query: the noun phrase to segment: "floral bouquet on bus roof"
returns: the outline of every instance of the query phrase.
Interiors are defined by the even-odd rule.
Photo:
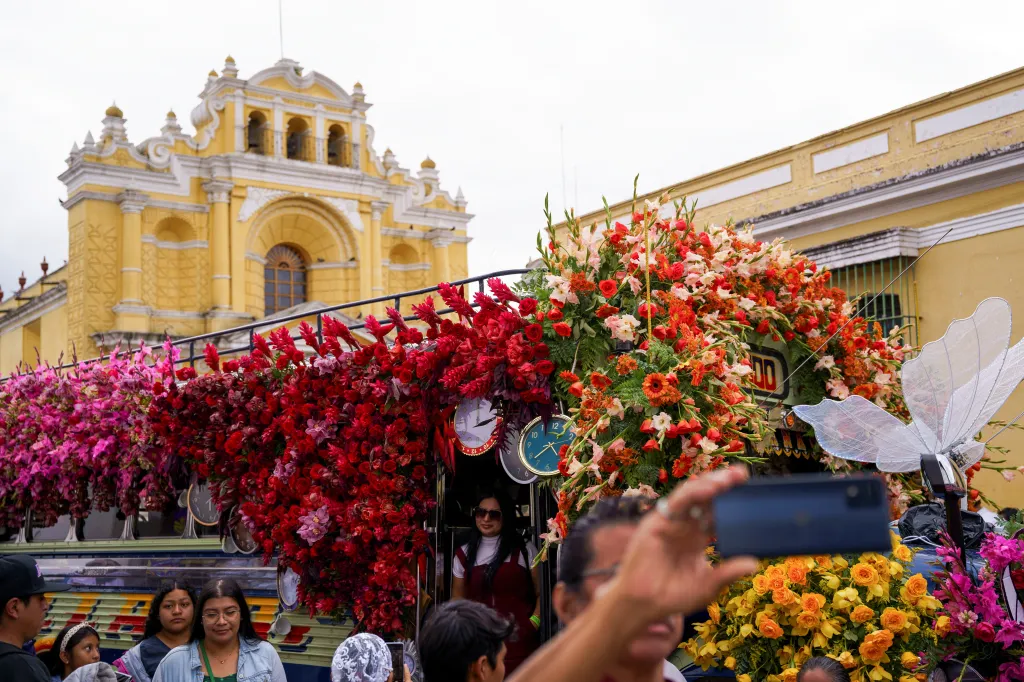
[[[897,328],[884,333],[878,324],[859,318],[843,291],[830,286],[831,274],[779,242],[765,243],[754,239],[751,226],[696,226],[693,206],[664,199],[636,205],[628,221],[613,221],[609,210],[603,227],[584,226],[569,213],[564,227],[556,229],[548,212],[547,244],[537,239],[544,267],[524,279],[521,290],[541,301],[536,316],[559,372],[553,394],[574,421],[575,441],[561,453],[563,481],[558,494],[558,514],[550,523],[549,541],[559,541],[573,519],[603,495],[662,494],[683,477],[717,468],[730,461],[757,462],[756,447],[768,430],[767,410],[780,403],[771,397],[756,398],[750,345],[784,343],[798,372],[789,379],[802,396],[844,396],[855,392],[896,413],[905,411],[897,383],[891,380],[908,350]],[[903,496],[897,512],[910,500]]]

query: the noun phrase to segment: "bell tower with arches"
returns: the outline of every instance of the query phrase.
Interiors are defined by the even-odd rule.
[[[443,189],[437,163],[428,157],[415,172],[403,167],[390,148],[379,156],[367,114],[371,106],[360,82],[347,91],[331,79],[285,58],[243,80],[234,59],[227,57],[220,72],[210,71],[189,121],[195,132],[187,134],[174,111],[168,111],[159,135],[131,142],[124,110],[113,104],[106,110],[100,133],[72,146],[61,179],[67,190],[69,257],[67,265],[48,274],[54,285],[40,301],[21,305],[17,319],[29,324],[38,317],[48,324],[46,355],[74,350],[83,360],[111,349],[220,330],[317,304],[330,305],[377,297],[467,275],[468,226],[471,219],[461,189],[453,196]],[[384,312],[382,304],[351,311],[352,317]],[[0,341],[22,330],[9,323],[0,329]],[[0,372],[13,370],[0,357]]]

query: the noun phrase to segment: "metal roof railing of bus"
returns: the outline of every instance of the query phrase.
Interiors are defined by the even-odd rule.
[[[187,364],[193,368],[197,360],[204,359],[203,350],[206,344],[221,338],[248,332],[248,343],[244,346],[217,350],[220,356],[252,352],[254,345],[253,340],[258,328],[278,328],[290,322],[315,316],[317,340],[323,343],[323,316],[330,313],[381,303],[393,304],[394,309],[400,311],[402,300],[439,291],[439,284],[429,287],[324,307],[319,309],[297,313],[271,319],[265,319],[224,330],[207,333],[172,341],[172,346],[188,348],[188,356],[183,355],[174,364]],[[452,286],[476,285],[478,291],[484,292],[486,281],[495,278],[524,275],[532,270],[527,268],[504,270],[450,282]],[[77,363],[68,363],[54,367],[54,369],[70,369],[82,364],[101,361],[106,358],[102,356]],[[346,326],[352,330],[365,329],[365,322]],[[403,315],[402,320],[413,321],[418,319],[415,315]],[[439,315],[455,312],[450,308],[445,308],[437,311]],[[297,341],[302,339],[299,334],[291,337]],[[10,378],[0,378],[0,384]],[[197,355],[197,344],[201,344]]]

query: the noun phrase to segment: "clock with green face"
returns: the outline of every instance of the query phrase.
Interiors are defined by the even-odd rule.
[[[559,452],[563,445],[570,445],[575,438],[570,428],[570,419],[562,415],[554,415],[545,426],[543,418],[539,417],[530,422],[522,431],[519,446],[519,457],[526,469],[540,476],[552,476],[558,474]]]

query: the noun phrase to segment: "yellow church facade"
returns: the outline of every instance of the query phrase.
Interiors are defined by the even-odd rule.
[[[697,200],[697,224],[733,221],[753,224],[755,235],[764,240],[783,238],[833,271],[834,281],[852,297],[862,295],[859,312],[889,327],[906,324],[910,342],[919,346],[942,337],[951,320],[968,317],[985,297],[1005,297],[1017,314],[1012,343],[1024,336],[1024,205],[1024,67],[845,128],[651,193],[639,201],[666,193],[675,199]],[[1001,505],[1024,507],[1024,470],[1009,484],[996,474],[983,471],[976,480]],[[1009,465],[1024,466],[1024,432],[1009,429],[991,444],[1010,448]],[[1024,410],[1024,389],[1018,389],[995,418],[1008,421]],[[627,218],[633,203],[629,200],[610,206],[613,219]],[[605,222],[604,209],[582,216],[583,225]]]
[[[68,263],[0,302],[0,371],[7,373],[23,362],[34,365],[38,353],[44,361],[54,362],[63,354],[87,358],[109,349],[220,330],[296,310],[374,298],[466,277],[469,214],[460,188],[454,197],[442,188],[436,163],[427,158],[415,173],[401,166],[389,148],[380,156],[374,146],[374,129],[367,121],[368,102],[359,82],[348,92],[327,77],[285,59],[243,81],[234,60],[228,57],[220,74],[211,71],[190,120],[197,133],[185,134],[174,112],[169,112],[159,135],[135,144],[128,139],[125,114],[115,105],[107,109],[100,134],[73,146],[60,180],[66,185],[69,244]],[[384,311],[382,303],[344,312],[354,317]]]

